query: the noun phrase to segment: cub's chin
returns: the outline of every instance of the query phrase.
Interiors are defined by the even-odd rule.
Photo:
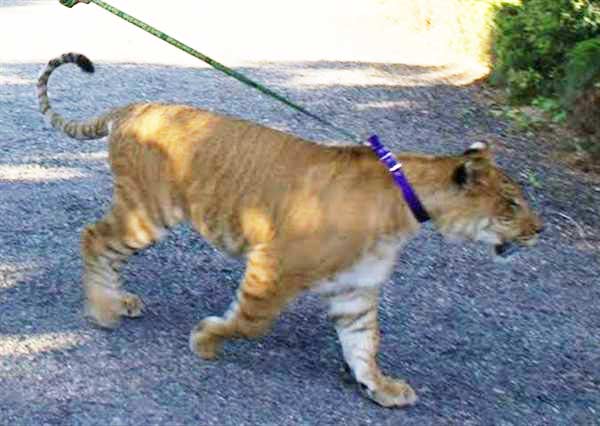
[[[517,244],[510,242],[504,242],[504,243],[493,245],[492,248],[494,260],[501,263],[509,262],[515,255],[519,251],[519,247]]]

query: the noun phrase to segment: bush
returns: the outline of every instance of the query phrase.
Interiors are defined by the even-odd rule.
[[[600,88],[596,87],[583,90],[580,95],[576,97],[571,106],[572,113],[569,120],[570,124],[578,130],[591,135],[597,135],[588,141],[589,145],[588,150],[592,151],[592,144],[594,154],[597,159],[600,159]]]
[[[495,19],[496,28],[493,49],[494,62],[491,83],[506,85],[511,100],[521,103],[526,103],[539,96],[550,97],[561,94],[565,83],[567,59],[571,57],[569,52],[580,42],[600,36],[600,0],[523,0],[521,5],[506,5],[497,12]]]
[[[566,67],[565,88],[565,98],[568,105],[572,105],[578,96],[600,83],[600,37],[578,43],[568,54],[568,62]]]
[[[570,112],[570,124],[577,129],[590,134],[596,134],[600,139],[600,37],[578,43],[568,54],[568,63],[566,67],[565,90],[565,106]],[[600,141],[596,140],[592,151],[596,157],[600,157]]]

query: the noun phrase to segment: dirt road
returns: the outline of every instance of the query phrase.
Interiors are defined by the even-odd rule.
[[[223,313],[233,296],[243,266],[214,250],[184,226],[159,244],[131,260],[123,275],[127,288],[142,296],[148,308],[144,317],[111,332],[96,329],[81,317],[79,234],[84,225],[101,217],[110,200],[111,184],[104,141],[79,142],[68,139],[45,124],[37,109],[34,84],[43,63],[64,51],[86,52],[97,65],[97,73],[91,77],[66,67],[56,72],[49,85],[55,108],[72,118],[88,117],[133,100],[154,100],[183,102],[246,118],[316,140],[341,144],[338,135],[189,58],[90,4],[67,9],[52,1],[0,1],[0,26],[3,30],[0,69],[0,425],[335,425],[600,425],[600,218],[600,183],[556,166],[535,139],[517,135],[475,101],[477,88],[459,85],[467,79],[458,67],[440,66],[447,58],[413,35],[404,34],[364,1],[340,2],[307,1],[290,9],[272,1],[252,2],[252,8],[231,1],[179,2],[176,10],[166,10],[165,2],[116,0],[112,2],[219,60],[232,65],[351,131],[374,131],[395,149],[439,153],[459,152],[475,140],[494,141],[498,162],[526,187],[529,198],[545,219],[547,230],[538,246],[505,265],[494,263],[479,244],[454,245],[444,241],[428,227],[406,248],[385,291],[380,311],[383,336],[381,363],[387,373],[407,378],[420,395],[420,404],[408,410],[385,410],[362,398],[356,388],[340,379],[342,360],[335,334],[319,301],[313,296],[302,297],[280,318],[271,335],[257,342],[236,342],[227,346],[221,360],[204,363],[189,351],[187,341],[191,328],[205,315]]]

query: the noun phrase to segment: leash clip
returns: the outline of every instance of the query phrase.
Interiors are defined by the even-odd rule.
[[[65,6],[69,8],[71,8],[76,5],[76,4],[81,3],[89,4],[91,0],[59,0],[60,3]]]

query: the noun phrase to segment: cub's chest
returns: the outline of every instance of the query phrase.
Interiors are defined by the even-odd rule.
[[[379,241],[370,249],[365,251],[350,267],[340,271],[330,278],[317,282],[314,288],[315,292],[324,296],[335,295],[336,293],[345,292],[355,289],[372,289],[380,287],[389,277],[392,273],[397,254],[405,242],[403,238],[386,238]]]

